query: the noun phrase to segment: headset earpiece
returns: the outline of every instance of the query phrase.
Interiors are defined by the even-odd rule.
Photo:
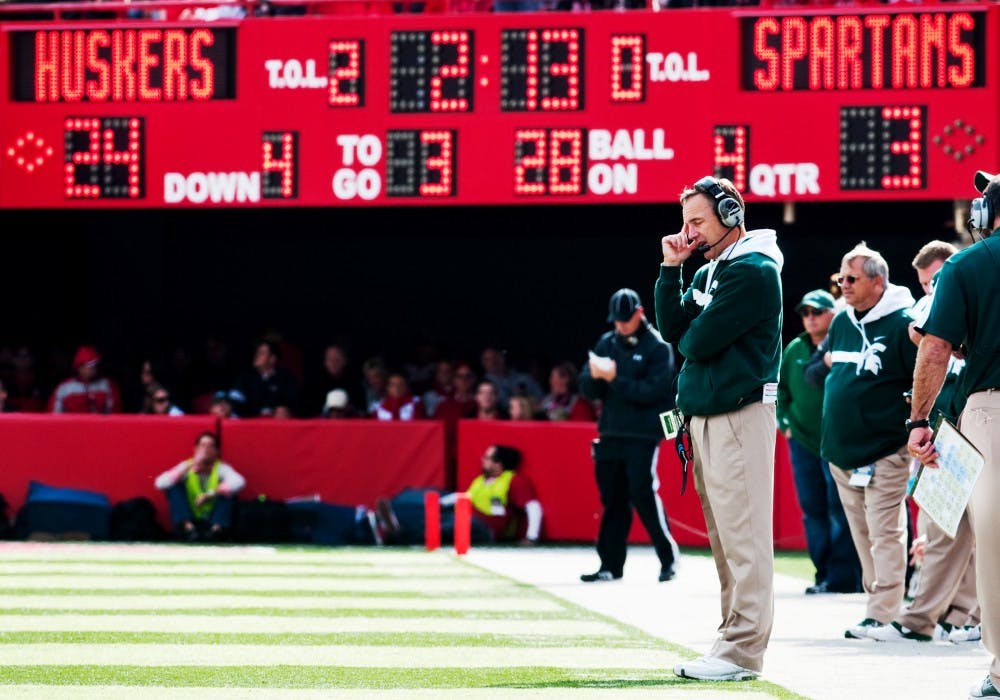
[[[972,228],[980,230],[990,230],[994,219],[994,213],[988,198],[984,196],[972,201],[970,209],[970,224]]]
[[[718,181],[713,176],[706,176],[694,184],[693,188],[709,197],[712,203],[714,213],[723,226],[731,229],[741,225],[744,220],[744,210],[737,200],[723,190]]]

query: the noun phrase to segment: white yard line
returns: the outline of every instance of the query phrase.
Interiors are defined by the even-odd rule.
[[[260,667],[307,664],[311,666],[382,668],[501,668],[541,666],[580,669],[664,669],[665,674],[679,658],[675,653],[659,649],[580,647],[407,647],[350,645],[327,646],[322,645],[154,644],[42,644],[0,645],[0,666],[47,665],[131,665],[147,667],[156,666],[249,666]]]
[[[663,686],[628,688],[568,688],[561,687],[512,689],[496,688],[346,689],[226,688],[205,687],[166,688],[153,686],[56,686],[36,685],[0,686],[0,696],[7,700],[117,700],[189,700],[200,697],[215,700],[380,700],[384,699],[421,700],[548,700],[571,698],[575,700],[608,700],[621,697],[643,699],[670,700],[759,700],[763,695],[758,692],[735,692],[731,690],[714,690],[681,686],[680,687]]]
[[[459,593],[481,592],[494,595],[503,591],[514,592],[518,590],[517,585],[503,578],[427,578],[414,576],[403,579],[393,579],[375,575],[342,579],[330,577],[295,578],[236,576],[225,574],[204,574],[182,578],[162,578],[131,575],[124,573],[114,575],[0,576],[0,595],[8,589],[71,589],[79,591],[110,590],[141,591],[145,589],[179,591],[205,591],[218,590],[263,592],[324,591]]]
[[[495,576],[479,569],[441,561],[434,567],[404,563],[380,565],[332,562],[308,564],[277,561],[266,563],[209,562],[187,563],[141,563],[130,564],[119,561],[97,562],[0,562],[0,578],[9,576],[94,575],[106,574],[113,569],[117,575],[171,575],[200,576],[208,574],[241,576],[254,575],[288,576],[297,575],[326,575],[332,577],[364,577],[457,578],[495,580]]]
[[[12,541],[0,543],[0,561],[48,561],[69,560],[106,561],[152,560],[171,561],[232,561],[246,563],[298,562],[305,563],[339,562],[378,565],[397,563],[417,565],[439,566],[443,563],[460,560],[449,547],[428,552],[418,547],[395,548],[321,547],[296,549],[267,546],[239,546],[227,545],[213,546],[174,544],[80,543],[44,543]]]
[[[301,610],[306,609],[330,610],[355,609],[427,610],[482,611],[486,604],[483,597],[452,597],[430,598],[348,596],[274,596],[217,594],[185,595],[13,595],[0,593],[0,609],[39,610],[48,609],[71,610],[158,610],[257,608]],[[545,612],[565,610],[565,606],[554,599],[531,596],[508,597],[503,603],[503,609],[512,612]]]
[[[215,616],[210,615],[0,615],[0,632],[87,632],[192,633],[324,634],[337,633],[409,633],[488,634],[522,636],[539,635],[575,637],[585,635],[611,637],[623,635],[621,629],[609,623],[586,620],[526,620],[468,619],[388,617],[289,617],[254,615]]]

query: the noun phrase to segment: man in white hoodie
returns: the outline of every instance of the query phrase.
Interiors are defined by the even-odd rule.
[[[843,257],[838,281],[847,307],[835,316],[829,330],[828,366],[832,367],[825,383],[821,456],[828,461],[841,498],[862,567],[863,586],[869,595],[865,619],[845,629],[846,638],[867,638],[870,631],[885,626],[899,615],[904,596],[907,559],[907,526],[905,498],[909,475],[910,460],[906,447],[908,433],[902,426],[910,411],[904,394],[910,390],[917,349],[908,336],[914,299],[907,288],[889,283],[889,267],[882,255],[862,242]]]

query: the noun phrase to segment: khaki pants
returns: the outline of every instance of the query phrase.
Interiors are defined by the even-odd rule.
[[[853,472],[831,464],[830,468],[837,486],[862,567],[863,586],[869,595],[866,616],[885,624],[897,619],[905,593],[905,577],[908,558],[907,545],[907,527],[905,499],[909,475],[910,459],[905,446],[896,453],[875,461],[874,474],[866,487],[851,486],[848,482]]]
[[[953,625],[965,625],[970,615],[974,613],[977,603],[974,570],[974,539],[967,515],[962,516],[953,540],[928,517],[926,525],[927,541],[924,560],[921,566],[915,598],[900,617],[900,624],[918,633],[931,635],[938,621],[942,620]]]
[[[694,481],[703,509],[710,543],[720,582],[722,622],[719,627],[719,635],[709,655],[758,672],[762,670],[763,658],[773,626],[773,482],[776,429],[774,404],[753,403],[730,413],[704,417],[692,417],[690,427],[694,457]]]
[[[1000,688],[1000,661],[997,657],[1000,652],[1000,554],[1000,508],[997,503],[1000,492],[1000,390],[994,389],[970,394],[960,420],[959,428],[985,458],[985,464],[971,495],[968,514],[976,542],[977,588],[981,611],[983,644],[993,656],[990,673],[994,685]]]

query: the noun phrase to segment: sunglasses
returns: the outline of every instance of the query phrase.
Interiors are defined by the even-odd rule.
[[[169,396],[156,396],[153,400],[158,403],[162,403],[167,402],[170,400]]]
[[[825,310],[811,307],[805,307],[801,309],[800,314],[803,318],[810,316],[816,317],[821,316],[825,313]]]
[[[842,286],[846,282],[852,285],[856,283],[861,278],[857,276],[851,275],[839,275],[834,280],[838,286]]]

